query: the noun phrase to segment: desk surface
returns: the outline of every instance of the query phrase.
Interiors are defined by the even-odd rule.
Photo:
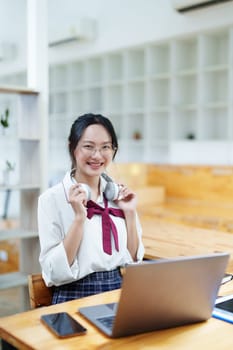
[[[102,350],[121,349],[133,350],[142,349],[157,349],[161,350],[166,349],[179,350],[186,349],[192,350],[207,348],[212,350],[219,349],[223,350],[232,348],[233,344],[233,325],[213,318],[201,323],[141,334],[136,336],[132,336],[115,339],[111,339],[105,336],[77,313],[76,311],[79,307],[101,303],[118,301],[120,290],[109,292],[77,300],[47,307],[36,309],[11,316],[0,318],[0,338],[21,349],[54,349],[58,350],[71,349],[79,350],[90,349]],[[44,326],[40,323],[40,315],[47,313],[60,312],[66,311],[85,326],[88,330],[86,335],[79,336],[65,339],[58,339]],[[221,288],[221,295],[226,294],[233,293],[233,282],[231,282]]]
[[[161,221],[153,219],[143,219],[142,222],[143,236],[143,240],[145,247],[145,256],[150,259],[171,257],[204,254],[212,252],[230,252],[230,260],[227,269],[228,272],[233,272],[233,234],[220,231],[198,228]]]
[[[98,331],[89,323],[79,315],[76,311],[80,306],[117,301],[119,297],[119,290],[73,301],[48,307],[37,309],[8,317],[0,318],[0,337],[16,347],[23,349],[97,349],[105,350],[118,349],[136,350],[139,349],[159,349],[161,350],[170,348],[174,350],[206,348],[226,350],[233,346],[233,325],[213,318],[203,323],[174,328],[166,330],[147,333],[136,336],[127,337],[114,340],[108,338]],[[148,258],[165,257],[172,257],[182,255],[188,255],[203,254],[216,251],[227,251],[232,255],[227,270],[233,273],[233,234],[209,230],[193,228],[164,222],[157,220],[146,219],[142,221],[143,233],[143,238],[146,250],[146,255]],[[62,340],[58,339],[45,328],[40,322],[40,315],[47,313],[59,312],[60,311],[66,311],[88,328],[87,335]],[[233,281],[221,287],[220,294],[233,294]]]

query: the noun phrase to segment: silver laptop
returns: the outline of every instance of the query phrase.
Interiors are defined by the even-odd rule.
[[[207,320],[211,317],[218,291],[220,285],[226,269],[229,258],[229,253],[217,253],[203,256],[181,257],[173,259],[164,259],[136,264],[130,265],[126,267],[123,280],[120,298],[118,303],[104,304],[80,308],[78,311],[93,324],[108,336],[114,338],[183,325]]]

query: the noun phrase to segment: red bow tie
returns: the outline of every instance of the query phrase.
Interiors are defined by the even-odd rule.
[[[125,217],[123,212],[121,209],[113,208],[109,208],[107,207],[108,203],[106,199],[104,197],[104,203],[105,207],[104,208],[100,206],[91,200],[90,199],[87,203],[87,216],[90,220],[95,214],[97,215],[101,215],[102,217],[102,230],[103,244],[103,248],[104,252],[110,255],[112,254],[111,239],[111,230],[114,238],[115,246],[116,250],[119,251],[119,248],[118,235],[116,227],[111,217],[110,218],[110,214],[114,216],[123,218]]]

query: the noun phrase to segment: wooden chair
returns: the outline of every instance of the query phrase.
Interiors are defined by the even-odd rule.
[[[48,306],[51,305],[52,301],[52,287],[47,287],[42,277],[42,274],[32,274],[28,276],[28,287],[29,291],[30,305],[32,309],[44,306]]]

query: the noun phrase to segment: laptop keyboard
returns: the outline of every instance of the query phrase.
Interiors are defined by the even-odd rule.
[[[113,314],[112,316],[110,316],[98,318],[98,321],[107,328],[110,329],[112,329],[115,317]]]

